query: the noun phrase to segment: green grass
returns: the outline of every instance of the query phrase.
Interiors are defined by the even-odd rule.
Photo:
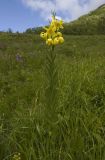
[[[12,160],[13,155],[20,152],[22,160],[105,160],[105,36],[65,36],[65,44],[56,47],[55,51],[57,55],[56,62],[58,73],[57,97],[58,101],[55,114],[52,119],[48,119],[49,115],[52,115],[51,111],[46,107],[46,99],[48,98],[45,93],[48,86],[48,81],[45,75],[46,56],[49,50],[45,45],[38,35],[24,34],[1,34],[0,37],[0,160]],[[16,59],[19,54],[19,60]]]

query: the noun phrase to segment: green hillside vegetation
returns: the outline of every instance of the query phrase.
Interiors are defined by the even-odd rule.
[[[0,36],[0,160],[13,160],[12,158],[14,154],[20,153],[22,160],[95,160],[105,160],[105,36],[69,36],[65,35],[65,42],[62,46],[57,46],[55,51],[57,55],[56,62],[58,70],[58,79],[57,96],[58,104],[56,109],[55,116],[46,106],[46,101],[48,98],[45,93],[46,87],[49,85],[45,75],[46,55],[49,51],[48,47],[43,42],[38,35],[32,34],[22,34],[2,33]],[[46,118],[52,115],[52,121],[47,122]]]
[[[81,16],[78,20],[65,24],[65,28],[64,33],[66,34],[85,35],[83,34],[88,35],[103,34],[105,34],[105,5],[103,5],[101,6],[97,9],[84,16]]]

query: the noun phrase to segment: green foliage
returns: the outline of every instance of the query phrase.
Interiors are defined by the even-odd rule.
[[[31,33],[40,34],[43,30],[43,28],[41,27],[38,27],[34,28],[29,28],[24,32],[26,33],[33,34]]]
[[[102,15],[100,18],[99,22],[98,23],[98,30],[100,34],[105,34],[105,15]]]
[[[105,36],[65,36],[65,42],[63,45],[56,47],[55,52],[52,56],[56,55],[56,64],[55,61],[55,57],[52,58],[48,49],[40,39],[39,35],[31,34],[10,34],[2,33],[0,36],[0,42],[2,47],[0,47],[0,160],[11,160],[15,153],[20,153],[22,160],[105,160],[105,66]],[[52,99],[57,99],[55,116],[50,109],[45,107],[51,97],[51,91],[48,95],[44,94],[50,85],[55,90],[57,87],[57,91],[54,91],[55,97]],[[52,79],[46,79],[45,73],[45,69],[48,62],[54,65],[49,65],[50,67],[50,71],[47,76],[51,74]],[[46,116],[51,116],[53,121],[46,121]],[[58,68],[57,77],[56,74],[56,68]],[[54,69],[50,66],[55,66]],[[45,60],[48,56],[47,62]],[[53,78],[53,84],[51,82]],[[51,103],[52,106],[53,101]]]
[[[101,34],[105,34],[105,5],[100,6],[98,9],[97,9],[84,16],[82,16],[77,20],[74,21],[70,23],[65,24],[64,31],[65,34],[80,35],[92,35]]]
[[[49,52],[47,53],[46,60],[45,73],[46,71],[45,75],[46,73],[46,82],[47,80],[46,87],[47,85],[45,93],[46,97],[46,116],[48,121],[53,121],[53,117],[55,120],[56,114],[56,113],[58,105],[57,100],[58,102],[58,96],[57,92],[58,84],[58,73],[56,64],[55,60],[56,62],[56,54],[54,50],[55,47],[53,46]]]

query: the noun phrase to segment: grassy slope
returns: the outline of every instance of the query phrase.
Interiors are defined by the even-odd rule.
[[[72,22],[65,24],[65,28],[64,33],[69,34],[76,34],[76,35],[80,34],[84,35],[84,34],[88,35],[89,34],[93,35],[94,34],[105,34],[104,27],[105,29],[105,5],[103,5],[101,6],[95,10],[90,12],[90,13],[83,16],[82,16],[76,20]]]
[[[105,160],[105,94],[105,36],[65,36],[65,42],[63,45],[56,48],[57,58],[57,64],[59,72],[59,85],[58,89],[59,95],[58,97],[59,101],[57,112],[58,121],[54,124],[48,124],[44,121],[45,115],[44,116],[45,98],[44,93],[47,83],[44,73],[45,59],[48,50],[38,36],[34,35],[15,35],[1,34],[0,37],[0,127],[0,160],[7,157],[8,160],[10,160],[12,156],[15,152],[20,152],[24,160],[38,160],[36,159],[45,160],[69,160]],[[21,56],[19,61],[16,60],[17,55]]]

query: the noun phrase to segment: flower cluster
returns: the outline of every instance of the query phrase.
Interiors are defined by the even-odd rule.
[[[13,156],[12,160],[21,160],[21,156],[20,153],[15,153]]]
[[[56,19],[54,15],[52,17],[52,20],[49,27],[47,28],[48,27],[44,27],[44,28],[46,32],[41,32],[40,37],[41,35],[41,39],[42,37],[46,42],[46,44],[50,46],[50,45],[54,46],[60,44],[64,42],[64,39],[61,32],[58,30],[63,29],[63,21],[61,20]]]

